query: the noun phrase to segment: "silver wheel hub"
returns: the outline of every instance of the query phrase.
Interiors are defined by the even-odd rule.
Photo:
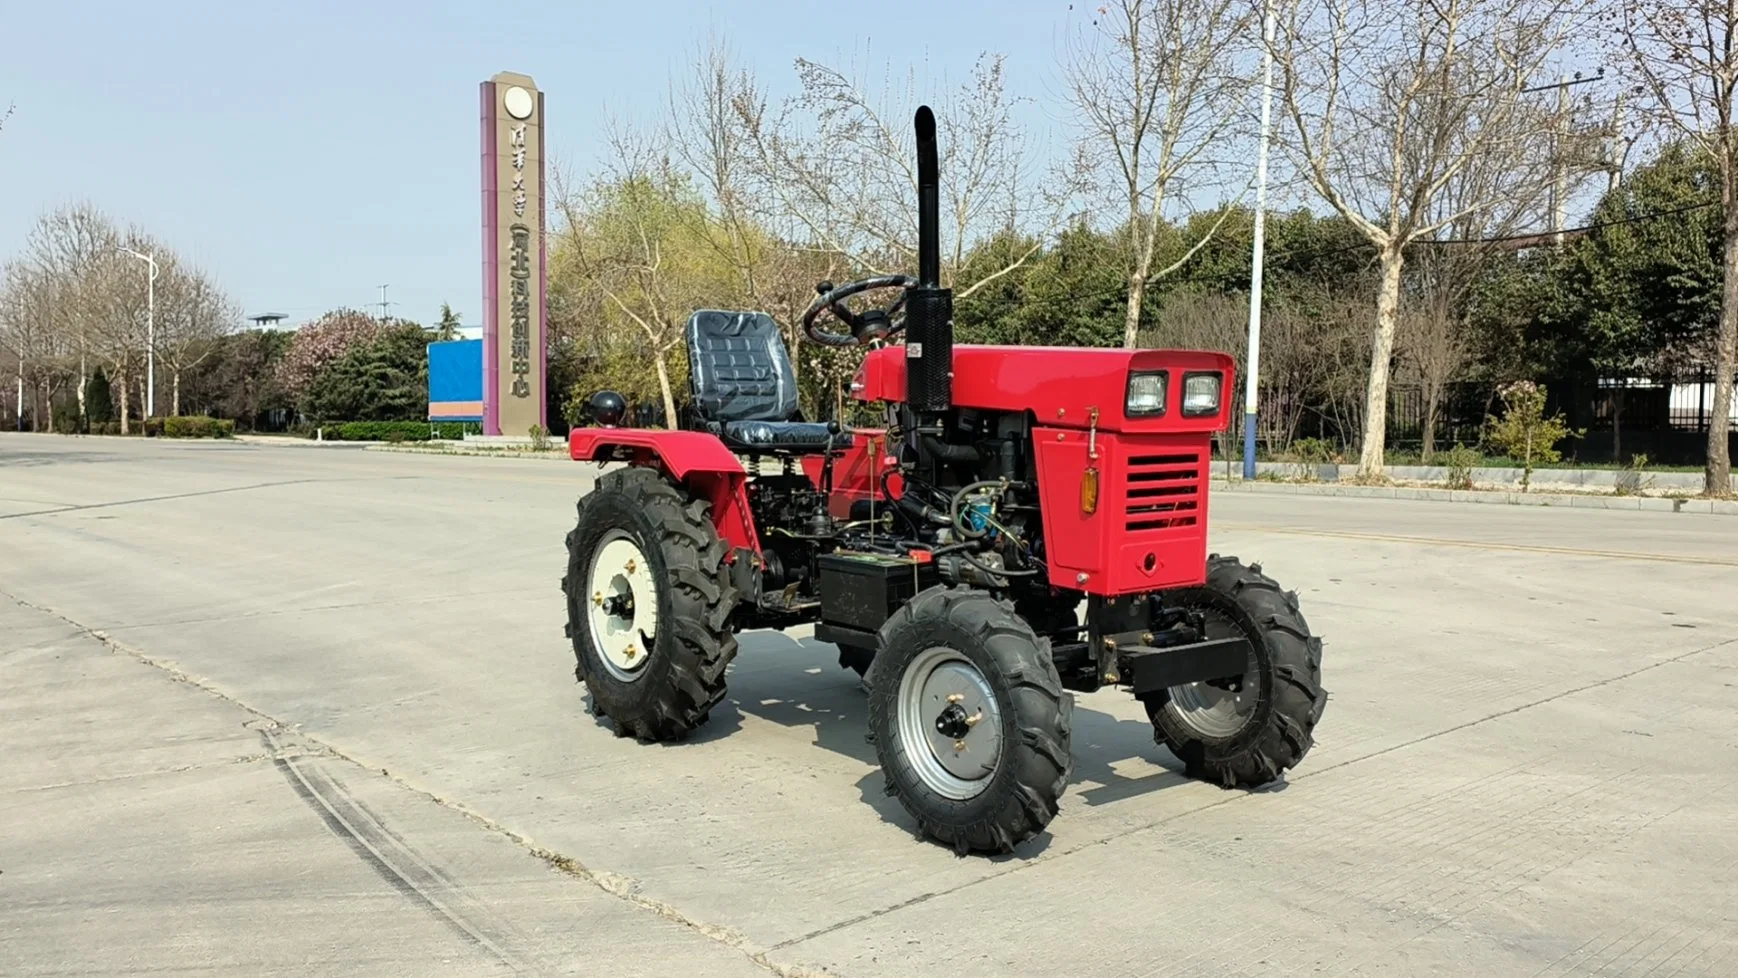
[[[591,639],[607,670],[618,680],[631,682],[643,675],[657,637],[659,596],[656,581],[649,563],[637,544],[624,530],[614,530],[605,535],[594,554],[587,577],[587,590],[581,597],[585,607]]]
[[[1249,656],[1247,672],[1235,683],[1195,682],[1169,688],[1169,705],[1175,716],[1195,732],[1205,737],[1220,739],[1233,737],[1244,729],[1259,703],[1260,681],[1259,665],[1252,649]],[[1233,637],[1241,633],[1241,628],[1209,612],[1205,637],[1212,639]],[[1261,641],[1260,636],[1249,636],[1252,643]]]
[[[960,652],[946,647],[933,647],[919,654],[903,672],[897,697],[897,726],[900,738],[915,772],[928,788],[945,797],[956,800],[972,799],[986,788],[999,763],[1003,746],[1001,711],[991,687],[981,671]]]

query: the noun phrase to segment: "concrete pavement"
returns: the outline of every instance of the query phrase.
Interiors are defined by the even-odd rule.
[[[1075,781],[1050,832],[1006,859],[963,859],[913,839],[903,810],[881,794],[855,679],[804,633],[744,635],[727,704],[692,742],[651,748],[620,740],[584,713],[561,632],[561,540],[594,467],[536,461],[361,452],[300,452],[266,446],[0,436],[0,924],[0,973],[656,974],[1025,975],[1726,975],[1738,964],[1738,520],[1709,516],[1236,494],[1214,496],[1214,548],[1255,560],[1301,594],[1311,625],[1329,641],[1324,672],[1332,696],[1314,751],[1282,787],[1248,795],[1183,780],[1131,699],[1107,692],[1078,700]]]

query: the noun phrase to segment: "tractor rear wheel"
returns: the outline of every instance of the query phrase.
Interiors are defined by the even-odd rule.
[[[1071,768],[1070,743],[1073,700],[1061,686],[1047,639],[1039,638],[1008,602],[970,588],[938,586],[918,594],[883,625],[870,680],[868,721],[889,794],[895,795],[916,820],[920,832],[960,852],[1005,852],[1041,832],[1054,817]]]
[[[1247,673],[1236,684],[1190,683],[1143,697],[1158,743],[1166,746],[1184,763],[1187,775],[1227,787],[1253,787],[1269,783],[1300,762],[1313,744],[1313,732],[1328,699],[1321,685],[1321,641],[1310,633],[1293,592],[1285,592],[1256,565],[1246,567],[1234,557],[1210,556],[1205,587],[1167,592],[1166,602],[1198,610],[1205,616],[1207,639],[1245,635],[1251,644]]]
[[[704,722],[725,693],[725,671],[738,646],[727,621],[739,598],[722,563],[728,548],[711,521],[707,502],[690,499],[659,473],[649,468],[631,467],[606,474],[578,506],[577,526],[567,537],[568,563],[562,586],[567,602],[569,635],[577,661],[576,677],[588,686],[595,712],[612,720],[618,734],[648,741],[678,740]]]

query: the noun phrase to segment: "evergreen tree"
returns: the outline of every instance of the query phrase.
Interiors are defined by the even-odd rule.
[[[99,366],[86,383],[86,420],[90,425],[105,424],[115,420],[115,415],[110,384],[103,370]]]
[[[435,330],[436,336],[436,341],[444,342],[453,340],[458,338],[461,324],[459,316],[451,309],[450,304],[443,302],[440,317]]]

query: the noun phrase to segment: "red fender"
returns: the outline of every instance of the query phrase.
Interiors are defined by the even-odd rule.
[[[569,434],[570,457],[577,461],[627,461],[634,465],[655,466],[696,497],[710,501],[712,518],[719,533],[734,548],[746,548],[758,556],[761,550],[746,496],[746,473],[737,457],[715,436],[699,432],[618,428],[575,428]]]

